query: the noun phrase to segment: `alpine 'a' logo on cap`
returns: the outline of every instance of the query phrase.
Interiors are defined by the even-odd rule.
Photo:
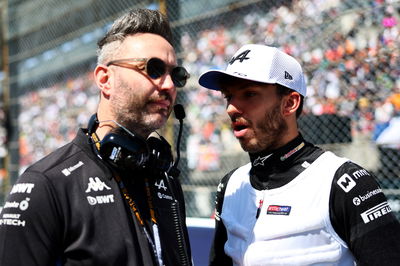
[[[293,78],[286,70],[285,73],[285,77],[284,78],[286,79],[293,80]]]
[[[251,59],[248,57],[247,56],[250,51],[251,50],[247,50],[245,51],[244,51],[238,55],[233,57],[232,58],[229,62],[229,64],[233,64],[236,60],[238,60],[242,63],[245,60]]]

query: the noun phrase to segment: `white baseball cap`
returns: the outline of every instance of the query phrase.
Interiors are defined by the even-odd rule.
[[[243,46],[237,51],[229,62],[225,71],[221,70],[209,70],[202,74],[199,79],[199,84],[206,88],[214,90],[220,90],[221,83],[221,78],[229,76],[263,83],[274,84],[279,84],[296,91],[306,97],[306,89],[305,78],[301,66],[297,60],[291,56],[277,49],[278,48],[257,44],[248,44]]]

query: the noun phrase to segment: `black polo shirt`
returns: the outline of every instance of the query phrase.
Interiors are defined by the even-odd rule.
[[[109,169],[93,150],[93,146],[82,128],[74,140],[31,166],[22,174],[10,192],[0,216],[0,265],[14,266],[47,265],[156,265],[153,251],[138,220],[134,217],[122,195],[118,185]],[[177,243],[183,239],[186,254],[190,259],[190,249],[185,222],[185,213],[182,193],[178,180],[168,177],[160,178],[170,178],[171,186],[162,191],[164,198],[157,197],[159,188],[152,182],[155,209],[158,220],[164,263],[168,265],[180,265],[179,254],[180,250]],[[144,190],[142,182],[129,182],[130,193],[144,214],[149,212],[143,193],[136,193]],[[179,205],[178,214],[182,235],[170,234],[174,217],[165,214],[170,212],[171,205]],[[143,180],[140,171],[131,171],[127,176],[133,180]],[[147,223],[150,216],[143,215]]]

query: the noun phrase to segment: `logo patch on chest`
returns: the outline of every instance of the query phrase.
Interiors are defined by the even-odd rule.
[[[291,206],[285,206],[273,205],[269,205],[267,209],[267,215],[289,215],[291,210]]]

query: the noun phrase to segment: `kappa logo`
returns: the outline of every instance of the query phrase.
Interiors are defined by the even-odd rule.
[[[92,191],[103,191],[104,189],[109,190],[111,190],[112,189],[108,186],[102,181],[97,177],[93,178],[94,177],[89,177],[89,180],[88,187],[85,192],[88,193]]]
[[[337,182],[337,183],[347,194],[356,184],[356,182],[347,174],[345,174],[341,176]]]
[[[254,160],[253,165],[254,166],[260,165],[264,166],[264,162],[267,158],[271,156],[272,154],[262,157],[259,157]]]
[[[286,79],[293,80],[293,78],[286,70],[285,73],[283,74],[285,74],[284,78]]]

